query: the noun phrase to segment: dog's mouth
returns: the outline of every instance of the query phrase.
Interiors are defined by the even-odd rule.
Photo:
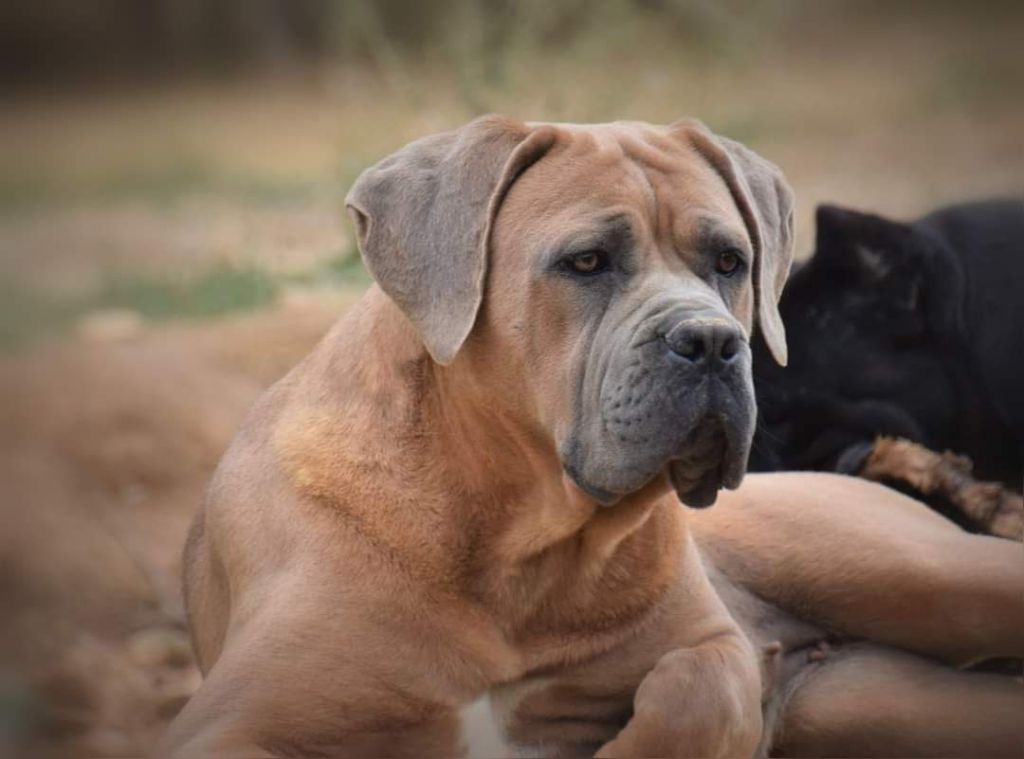
[[[579,460],[574,456],[563,457],[563,470],[577,488],[604,506],[612,506],[630,493],[640,490],[657,477],[666,477],[681,502],[691,508],[706,508],[716,501],[718,490],[723,488],[734,489],[741,483],[746,471],[747,450],[738,431],[731,427],[724,417],[710,415],[700,421],[687,436],[674,454],[662,466],[652,470],[645,476],[631,480],[626,488],[613,490],[603,487],[577,467]]]
[[[682,453],[671,458],[666,466],[668,479],[682,504],[695,508],[704,508],[712,505],[717,498],[718,491],[723,488],[734,489],[741,483],[746,471],[746,457],[727,432],[728,424],[720,418],[710,418],[697,425],[682,447]]]

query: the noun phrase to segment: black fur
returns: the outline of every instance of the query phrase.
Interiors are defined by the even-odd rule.
[[[787,331],[790,359],[788,368],[777,367],[761,342],[754,343],[754,369],[759,415],[750,468],[755,471],[794,469],[844,470],[863,459],[864,446],[880,434],[904,437],[939,451],[948,449],[971,457],[978,479],[997,480],[1019,491],[1024,469],[1024,200],[998,200],[951,206],[908,224],[828,205],[817,208],[816,254],[792,274],[779,306]]]

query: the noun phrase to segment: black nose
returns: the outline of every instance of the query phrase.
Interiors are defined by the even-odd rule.
[[[691,319],[678,324],[665,335],[665,340],[673,353],[695,364],[706,364],[729,363],[739,354],[742,338],[740,331],[735,325],[720,319],[694,320]]]

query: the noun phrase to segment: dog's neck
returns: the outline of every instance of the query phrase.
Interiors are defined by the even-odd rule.
[[[599,579],[619,559],[624,545],[658,512],[678,507],[662,498],[668,486],[660,480],[611,508],[602,508],[565,478],[553,440],[541,429],[529,426],[513,392],[496,393],[493,383],[474,378],[472,365],[456,363],[445,368],[433,363],[407,321],[386,297],[374,289],[331,331],[297,381],[319,383],[294,394],[294,398],[319,398],[315,407],[289,408],[283,415],[276,438],[284,465],[300,491],[343,512],[361,531],[439,578],[463,572],[475,596],[503,596],[512,577],[518,586],[528,585],[531,568],[558,562],[568,580]],[[659,529],[682,533],[680,518],[662,516]],[[374,493],[359,492],[372,481]]]

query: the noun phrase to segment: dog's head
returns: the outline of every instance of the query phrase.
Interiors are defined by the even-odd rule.
[[[362,174],[348,197],[366,263],[379,284],[405,313],[436,363],[469,371],[494,393],[517,398],[519,412],[550,442],[569,478],[598,501],[608,505],[666,475],[683,502],[698,507],[712,503],[720,487],[736,487],[745,471],[755,416],[748,338],[756,320],[776,360],[785,363],[787,346],[776,304],[791,262],[792,198],[779,170],[752,152],[689,121],[665,127],[628,123],[592,126],[529,124],[487,116],[453,132],[417,141]]]
[[[762,427],[751,462],[753,469],[805,468],[856,471],[875,437],[881,434],[907,438],[930,445],[950,445],[962,396],[955,380],[954,344],[963,334],[964,277],[955,255],[936,237],[911,224],[825,204],[817,209],[815,254],[792,275],[779,308],[789,331],[790,365],[782,373],[755,342],[755,372]]]

